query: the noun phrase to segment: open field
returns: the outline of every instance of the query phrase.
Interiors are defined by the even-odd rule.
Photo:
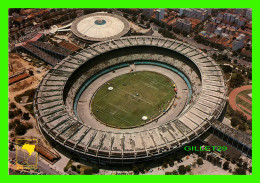
[[[252,90],[245,90],[241,92],[236,96],[236,103],[240,109],[249,115],[252,116],[252,99],[249,95],[248,97],[248,94],[252,93]]]
[[[237,88],[233,89],[229,96],[229,100],[230,106],[231,106],[233,110],[237,110],[244,113],[245,114],[248,120],[252,118],[252,98],[247,94],[252,94],[252,85],[247,85]]]
[[[148,117],[147,121],[157,116],[166,110],[172,100],[175,96],[174,88],[173,83],[170,79],[163,75],[154,72],[146,71],[141,72],[135,72],[127,74],[122,75],[108,82],[101,87],[96,94],[93,99],[91,105],[93,114],[95,115],[98,120],[109,125],[117,127],[122,127],[124,128],[143,124],[146,122],[142,118],[143,115]],[[109,92],[108,87],[112,86],[113,90]]]
[[[248,100],[252,101],[252,98],[247,94],[252,94],[252,89],[248,90],[245,90],[239,93],[238,95],[240,95],[244,97]]]

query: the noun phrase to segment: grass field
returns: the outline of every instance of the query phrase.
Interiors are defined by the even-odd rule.
[[[175,94],[172,81],[165,76],[158,73],[146,71],[140,71],[126,74],[119,76],[108,82],[101,87],[95,95],[92,101],[91,108],[92,106],[92,111],[96,118],[106,124],[121,128],[125,128],[138,125],[142,125],[146,122],[142,120],[142,116],[148,116],[148,121],[162,113],[164,109],[168,107]],[[112,91],[107,90],[110,85],[114,88]]]
[[[238,97],[241,96],[252,102],[252,98],[249,96],[247,95],[253,92],[251,91],[253,90],[246,90],[241,92],[236,96],[236,104],[239,104],[243,106],[249,110],[250,111],[252,111],[252,105],[242,98]],[[242,108],[239,108],[243,111],[249,115],[252,116],[252,114]]]

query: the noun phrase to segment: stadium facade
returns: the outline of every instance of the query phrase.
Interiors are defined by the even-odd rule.
[[[149,160],[161,157],[183,147],[197,138],[209,129],[213,123],[219,118],[222,113],[226,103],[227,97],[226,95],[227,91],[226,85],[222,71],[217,63],[200,50],[188,44],[175,40],[158,37],[139,36],[137,37],[125,37],[93,44],[87,48],[68,56],[49,71],[41,82],[36,92],[34,100],[34,110],[36,118],[41,129],[45,134],[71,152],[78,155],[81,159],[86,159],[101,163],[116,164],[126,164]],[[173,116],[171,120],[163,121],[129,129],[119,129],[106,126],[102,123],[100,127],[91,124],[99,123],[97,122],[83,121],[78,115],[77,106],[79,93],[97,79],[103,75],[123,67],[128,67],[131,65],[155,65],[158,67],[163,67],[179,74],[186,82],[190,87],[182,91],[178,91],[178,95],[186,96],[183,109],[175,116]]]

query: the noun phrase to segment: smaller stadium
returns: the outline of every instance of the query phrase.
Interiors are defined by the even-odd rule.
[[[73,22],[71,26],[71,30],[75,39],[81,42],[86,43],[90,43],[88,44],[95,43],[101,41],[105,41],[118,38],[120,37],[128,34],[130,30],[130,26],[128,21],[124,18],[118,15],[108,13],[104,12],[96,12],[98,13],[94,13],[82,16],[77,19]]]

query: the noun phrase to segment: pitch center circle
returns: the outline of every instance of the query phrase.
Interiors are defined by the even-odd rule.
[[[174,86],[174,82],[165,75],[150,71],[138,71],[121,75],[116,77],[102,85],[97,91],[94,95],[91,101],[91,109],[92,113],[97,120],[106,125],[111,127],[118,128],[131,128],[146,124],[154,120],[158,117],[167,112],[172,105],[176,94],[176,91]],[[144,116],[148,117],[144,121]]]

